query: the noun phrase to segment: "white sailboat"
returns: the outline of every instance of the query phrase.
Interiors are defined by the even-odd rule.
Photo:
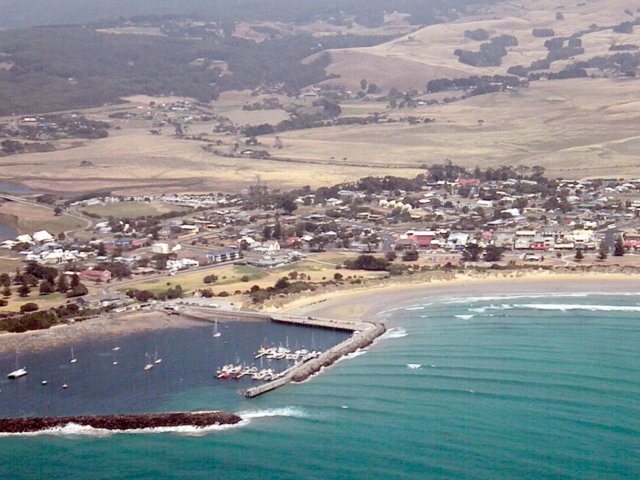
[[[15,379],[19,378],[28,374],[28,372],[25,367],[24,367],[9,373],[8,376],[9,379]]]
[[[77,362],[77,358],[74,355],[74,351],[72,347],[71,350],[71,356],[70,363],[75,363]]]
[[[158,353],[157,346],[155,351],[154,358],[154,364],[159,364],[163,361],[162,360],[161,358],[158,358]]]
[[[219,338],[221,335],[220,331],[219,333],[218,330],[218,321],[216,318],[214,321],[214,330],[213,337],[215,338]]]
[[[151,363],[147,363],[144,368],[145,371],[151,370],[154,366],[154,364],[152,361]],[[149,358],[148,352],[146,355],[147,358]]]

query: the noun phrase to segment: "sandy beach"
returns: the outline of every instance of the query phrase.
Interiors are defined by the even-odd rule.
[[[605,293],[640,292],[640,276],[626,273],[569,273],[509,271],[499,271],[470,274],[457,274],[453,272],[440,272],[424,276],[419,274],[362,286],[340,286],[314,294],[307,293],[288,299],[281,299],[277,304],[266,307],[261,311],[352,320],[373,320],[378,312],[411,304],[425,299],[444,296],[497,295],[533,293]],[[19,333],[0,333],[0,353],[51,348],[80,340],[138,333],[164,328],[186,328],[197,325],[201,325],[201,321],[179,315],[169,315],[158,311],[105,316],[70,325],[61,325],[49,329]]]
[[[272,310],[290,314],[345,318],[354,320],[373,319],[377,313],[388,309],[410,304],[425,299],[445,296],[496,295],[542,293],[605,293],[640,292],[640,276],[621,273],[579,273],[527,272],[520,271],[489,273],[479,275],[451,274],[450,278],[432,279],[402,277],[396,281],[386,282],[379,285],[350,289],[348,288],[295,299],[279,307],[272,307]]]

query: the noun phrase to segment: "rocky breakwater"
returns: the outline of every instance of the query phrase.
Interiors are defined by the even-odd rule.
[[[370,327],[362,331],[355,333],[353,337],[337,345],[320,356],[305,363],[291,373],[291,382],[302,382],[318,372],[324,367],[328,367],[340,359],[372,344],[374,340],[384,334],[386,330],[385,326],[381,324],[372,323]]]
[[[130,430],[138,430],[154,428],[191,426],[192,427],[206,427],[218,425],[233,425],[239,423],[242,419],[238,415],[221,411],[190,412],[117,415],[85,416],[50,417],[0,419],[0,433],[22,433],[43,431],[63,427],[70,424],[115,431]]]
[[[322,368],[330,366],[340,359],[372,344],[374,340],[385,333],[386,327],[382,324],[371,322],[361,322],[354,324],[350,322],[329,319],[303,318],[290,317],[286,318],[272,318],[273,321],[319,327],[354,331],[353,335],[348,339],[333,347],[319,356],[304,363],[293,367],[284,374],[284,376],[260,386],[248,389],[244,393],[246,397],[251,398],[261,395],[292,382],[302,382],[319,372]]]

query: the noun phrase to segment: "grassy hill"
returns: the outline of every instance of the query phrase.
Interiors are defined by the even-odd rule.
[[[579,32],[588,32],[590,28],[607,26],[612,27],[623,22],[635,20],[637,4],[626,0],[599,0],[587,2],[567,3],[562,6],[551,0],[525,0],[517,3],[502,3],[484,8],[483,14],[467,16],[451,22],[432,25],[382,44],[363,48],[338,49],[330,51],[331,59],[327,72],[336,76],[330,83],[343,85],[351,89],[356,88],[362,77],[386,89],[394,87],[404,90],[412,88],[422,89],[428,81],[437,78],[452,78],[485,75],[506,74],[510,67],[519,65],[528,66],[533,62],[545,58],[549,52],[544,43],[551,37],[540,37],[533,34],[535,29],[551,29],[555,38],[568,38]],[[464,33],[479,29],[486,31],[490,39],[504,34],[513,36],[518,40],[518,46],[509,47],[499,66],[477,67],[460,62],[454,53],[457,49],[477,52],[486,41],[475,40]],[[621,33],[609,28],[580,35],[585,53],[552,64],[550,71],[559,71],[571,62],[583,60],[607,53],[612,45],[621,44],[640,45],[640,28],[636,28],[630,33]]]

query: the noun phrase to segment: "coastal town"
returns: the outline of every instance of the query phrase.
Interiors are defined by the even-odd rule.
[[[447,163],[433,166],[417,178],[370,177],[351,183],[313,190],[307,187],[290,192],[274,191],[259,183],[240,193],[178,194],[127,196],[111,195],[69,198],[32,194],[4,195],[3,203],[26,202],[48,209],[52,218],[73,215],[86,221],[86,227],[58,233],[41,230],[21,233],[0,243],[5,264],[13,266],[3,273],[2,328],[13,332],[28,329],[25,318],[35,322],[36,328],[97,315],[152,308],[174,309],[186,301],[254,309],[332,287],[354,285],[422,272],[512,269],[570,270],[596,268],[623,269],[636,268],[634,253],[639,246],[640,180],[615,179],[567,180],[546,178],[542,168],[505,167],[472,171]]]

